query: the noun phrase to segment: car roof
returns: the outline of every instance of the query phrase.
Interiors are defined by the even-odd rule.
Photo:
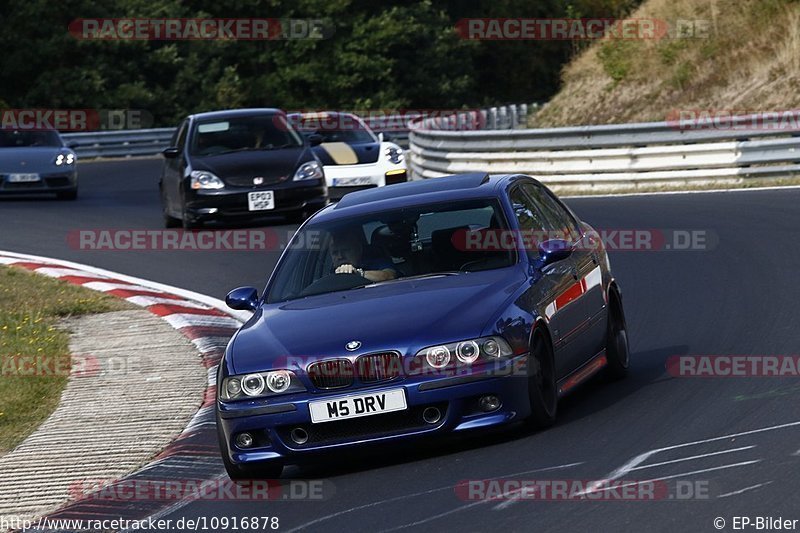
[[[275,108],[248,108],[244,109],[218,110],[194,114],[187,117],[191,120],[210,120],[259,115],[284,114],[283,110]]]
[[[323,118],[328,117],[347,116],[351,117],[360,118],[359,116],[353,113],[340,111],[307,111],[303,112],[293,112],[289,113],[289,116],[301,116],[305,118],[312,118],[316,117]]]
[[[329,206],[317,214],[314,221],[322,222],[350,216],[382,211],[413,205],[480,198],[495,197],[505,184],[516,179],[524,177],[520,175],[490,175],[486,173],[468,173],[414,181],[348,193],[335,205]]]

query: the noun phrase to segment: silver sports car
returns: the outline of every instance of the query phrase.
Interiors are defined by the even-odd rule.
[[[76,199],[78,190],[77,159],[75,152],[68,148],[59,134],[53,130],[22,130],[0,129],[0,195],[11,194],[24,194],[55,193],[59,199],[72,200]]]

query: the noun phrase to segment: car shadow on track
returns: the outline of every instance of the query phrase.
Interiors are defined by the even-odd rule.
[[[520,424],[482,433],[472,433],[468,439],[462,435],[438,438],[423,445],[415,443],[411,447],[397,444],[372,446],[354,451],[342,452],[326,455],[320,462],[299,466],[290,466],[284,470],[283,478],[328,478],[413,462],[506,443],[531,436],[538,432]],[[627,379],[609,383],[602,375],[596,376],[560,402],[558,426],[570,424],[609,408],[646,387],[671,378],[666,373],[665,365],[668,357],[674,355],[682,355],[688,352],[688,346],[672,346],[653,350],[633,353],[631,367]]]
[[[589,380],[576,392],[565,397],[559,404],[559,426],[570,424],[609,408],[642,389],[660,382],[672,379],[666,372],[666,361],[670,356],[679,355],[685,355],[690,349],[684,344],[646,351],[631,353],[631,366],[627,377],[621,380],[609,382],[601,373]]]

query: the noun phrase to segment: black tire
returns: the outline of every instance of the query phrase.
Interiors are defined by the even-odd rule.
[[[165,228],[176,228],[181,226],[181,221],[178,219],[169,215],[167,206],[168,204],[162,189],[161,195],[162,211],[162,215]]]
[[[59,200],[63,200],[72,201],[76,200],[78,196],[78,192],[77,187],[76,189],[67,191],[61,191],[56,193],[56,198]]]
[[[554,358],[553,352],[549,342],[541,332],[535,332],[533,338],[528,363],[528,385],[531,414],[527,425],[537,429],[542,429],[553,425],[556,421],[558,401],[558,392]]]
[[[246,466],[233,464],[228,456],[227,447],[223,433],[219,428],[220,424],[219,419],[219,412],[216,415],[218,429],[217,430],[221,457],[226,471],[230,479],[236,481],[240,481],[258,479],[276,479],[280,477],[283,469],[283,465],[273,462],[264,462]]]
[[[608,363],[605,371],[606,375],[609,379],[616,380],[624,378],[627,374],[630,361],[630,355],[626,323],[621,300],[619,296],[615,291],[611,291],[609,297],[609,309],[607,326],[606,347],[606,354]]]

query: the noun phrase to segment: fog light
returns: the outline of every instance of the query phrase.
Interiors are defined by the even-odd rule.
[[[299,427],[291,430],[290,435],[291,438],[296,444],[301,445],[305,444],[308,440],[309,437],[307,431],[304,429]]]
[[[434,424],[438,423],[441,419],[441,412],[438,408],[434,407],[427,407],[423,412],[423,419],[426,423],[430,424]]]
[[[487,412],[491,412],[496,410],[500,408],[501,404],[500,400],[497,396],[493,395],[482,396],[479,400],[479,406],[482,411]]]
[[[235,443],[237,447],[242,448],[248,448],[252,446],[254,442],[252,435],[248,433],[240,433],[235,439]]]

